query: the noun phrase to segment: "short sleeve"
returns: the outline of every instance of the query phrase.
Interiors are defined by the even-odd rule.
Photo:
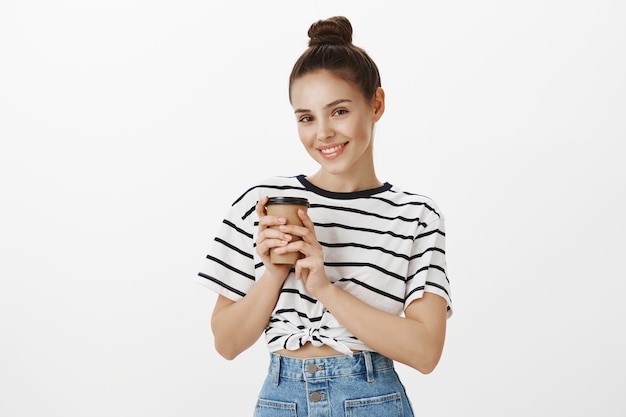
[[[222,222],[217,229],[216,235],[209,245],[209,249],[205,259],[202,263],[196,278],[197,282],[230,299],[236,301],[244,297],[255,282],[255,229],[258,224],[257,216],[255,211],[256,197],[250,190],[233,203]]]
[[[445,223],[443,215],[439,214],[424,226],[418,229],[418,234],[414,238],[412,252],[409,264],[409,271],[405,299],[405,308],[414,300],[422,297],[425,292],[434,293],[444,298],[447,303],[447,314],[449,318],[452,314],[452,306],[450,284],[447,274],[445,247]]]

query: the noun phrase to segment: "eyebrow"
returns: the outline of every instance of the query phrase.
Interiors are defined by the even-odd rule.
[[[327,109],[329,108],[345,102],[352,102],[352,100],[346,99],[338,99],[325,105],[324,108]],[[311,110],[307,109],[297,109],[293,112],[296,113],[304,113],[311,112]]]

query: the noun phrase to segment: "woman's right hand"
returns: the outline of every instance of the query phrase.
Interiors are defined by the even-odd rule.
[[[284,281],[287,277],[292,266],[280,264],[272,264],[270,258],[270,249],[278,247],[286,246],[292,239],[291,235],[286,234],[272,227],[286,224],[286,219],[282,217],[271,216],[267,214],[266,207],[269,196],[265,196],[257,202],[256,210],[259,220],[258,236],[256,243],[256,252],[261,258],[267,270],[271,276]]]

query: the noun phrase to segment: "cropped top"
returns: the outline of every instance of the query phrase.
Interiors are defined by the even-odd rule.
[[[446,300],[448,318],[452,313],[450,286],[446,270],[444,217],[435,203],[428,197],[403,191],[388,183],[373,189],[351,193],[330,192],[316,187],[302,175],[288,177],[272,177],[248,189],[233,202],[210,245],[209,251],[196,277],[199,283],[234,301],[240,300],[263,274],[265,267],[255,249],[259,221],[255,209],[258,200],[264,196],[290,196],[308,198],[310,206],[308,213],[314,223],[316,236],[323,248],[326,273],[331,282],[365,302],[381,310],[401,316],[407,306],[426,292],[437,294]],[[265,332],[265,337],[270,353],[283,349],[296,350],[308,342],[316,346],[325,344],[344,354],[351,354],[351,350],[372,350],[341,325],[327,308],[308,293],[303,282],[295,279],[293,267],[283,286]]]

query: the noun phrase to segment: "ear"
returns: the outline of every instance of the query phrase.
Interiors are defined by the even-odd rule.
[[[384,90],[380,87],[378,87],[374,96],[373,100],[374,118],[374,122],[377,122],[382,116],[384,112],[385,108],[385,95]]]

